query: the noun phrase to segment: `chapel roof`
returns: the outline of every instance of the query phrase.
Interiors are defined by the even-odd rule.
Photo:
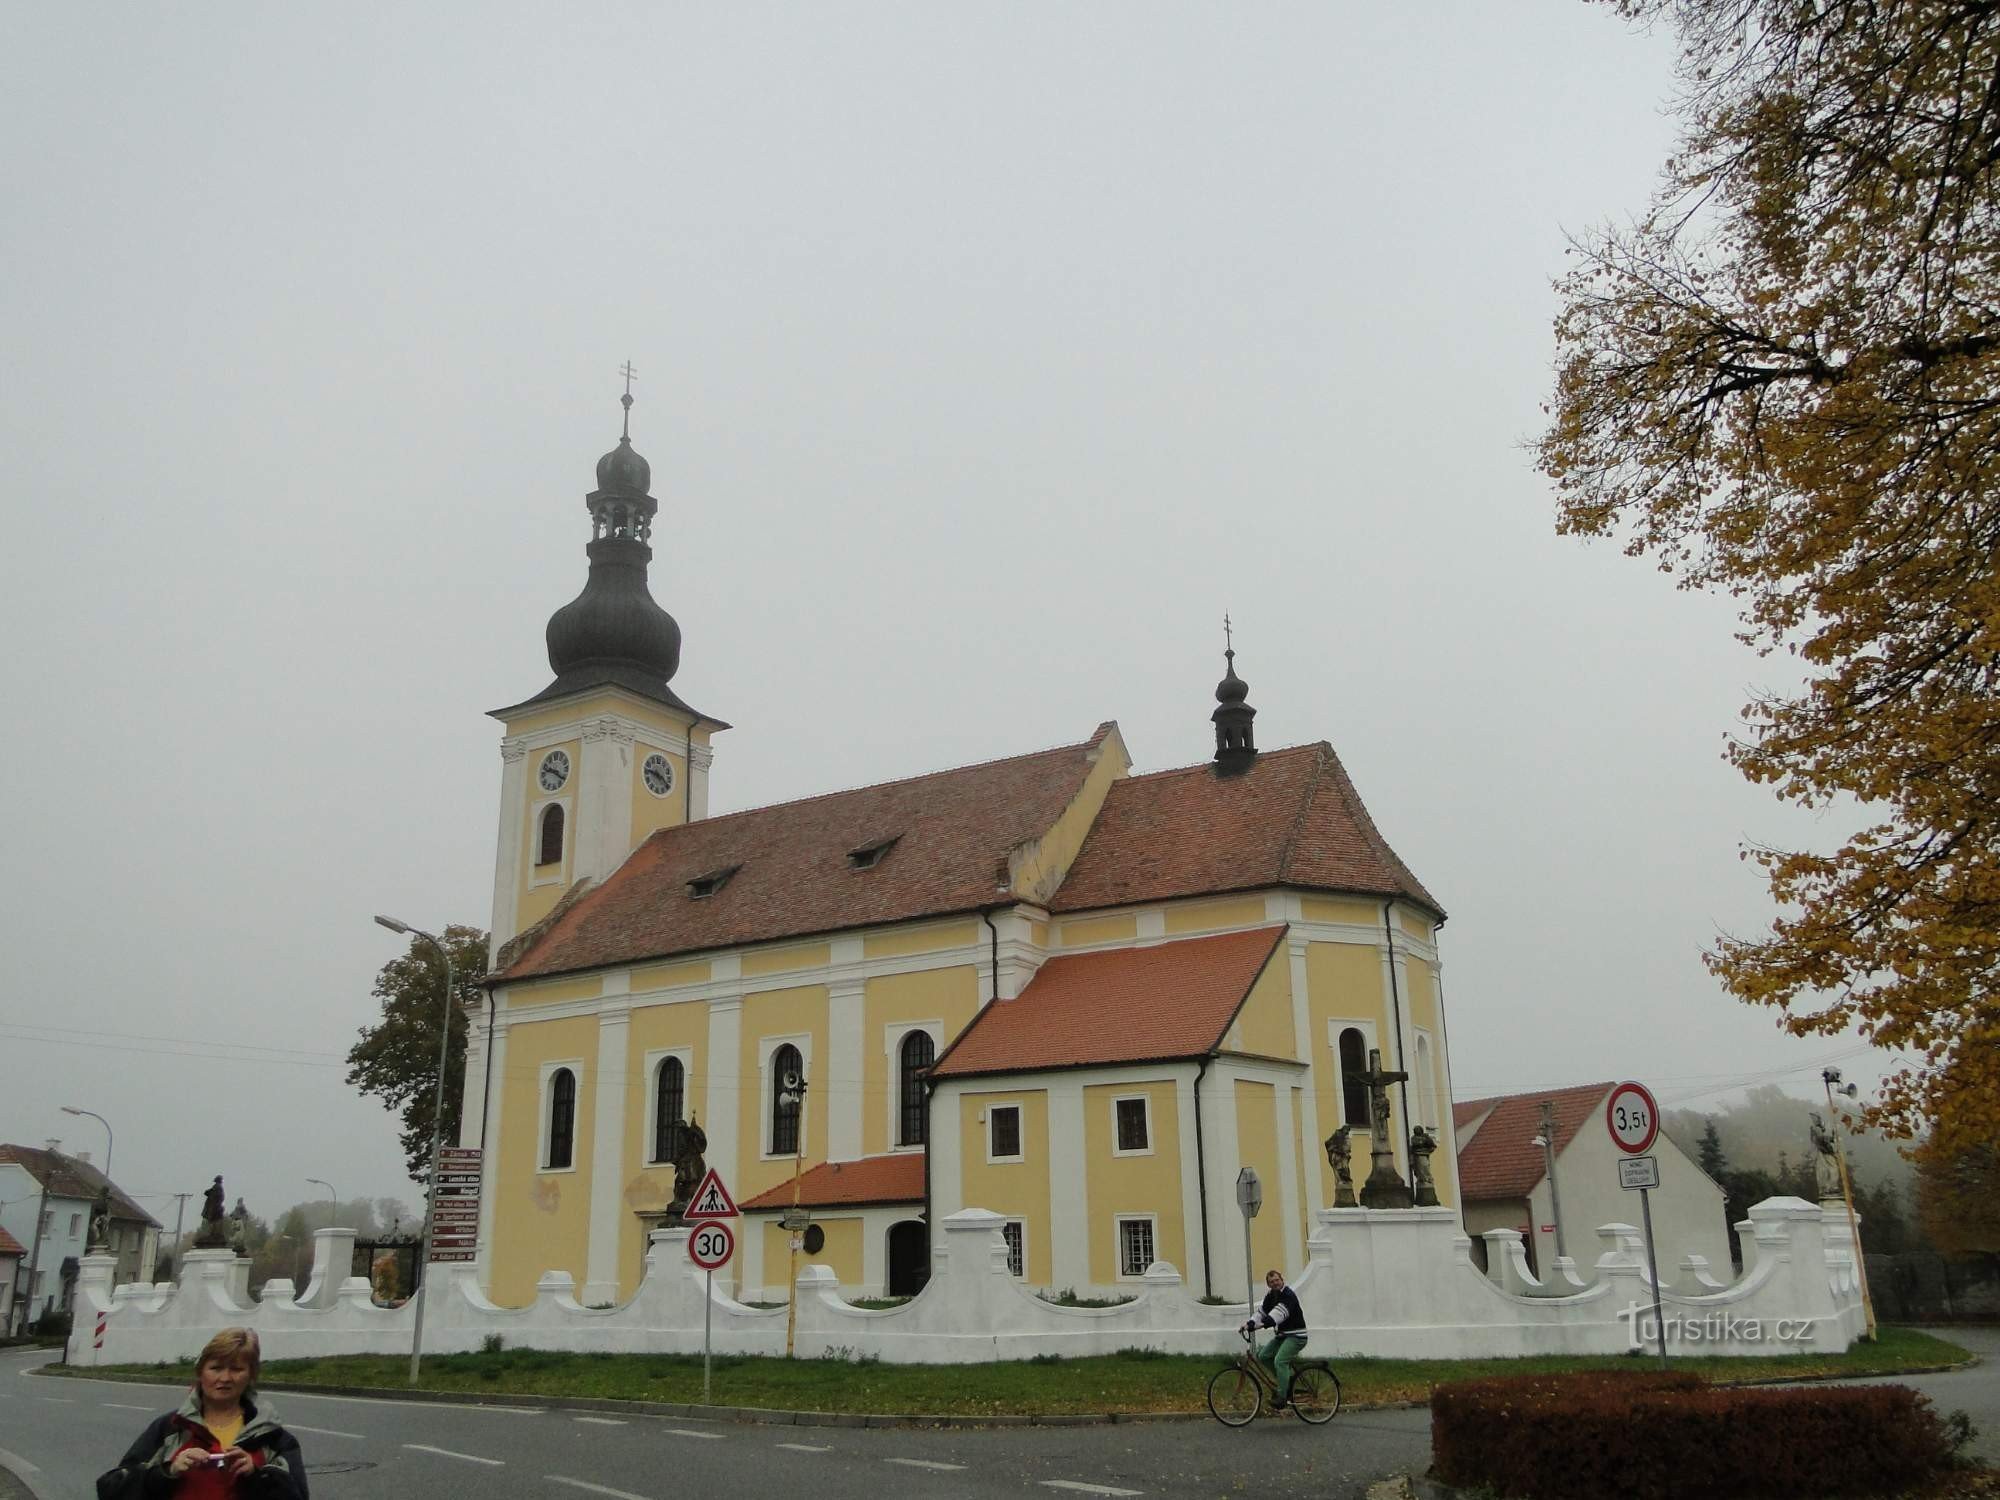
[[[932,1067],[932,1078],[1201,1057],[1216,1050],[1286,930],[1283,924],[1147,946],[1057,956],[1044,963],[1017,998],[988,1003]]]
[[[1541,1148],[1529,1144],[1541,1130],[1540,1107],[1545,1100],[1554,1102],[1555,1152],[1559,1156],[1585,1124],[1597,1117],[1601,1103],[1614,1085],[1608,1082],[1454,1103],[1454,1122],[1460,1125],[1484,1112],[1488,1116],[1457,1155],[1461,1196],[1467,1201],[1526,1198],[1545,1177],[1545,1158]]]
[[[1225,892],[1287,886],[1412,899],[1443,918],[1444,909],[1382,838],[1331,745],[1321,742],[1259,754],[1245,770],[1221,775],[1212,763],[1124,778],[1114,783],[1067,877],[1051,902],[1051,910],[1064,912]]]
[[[20,1258],[27,1255],[26,1249],[4,1227],[0,1227],[0,1257]]]
[[[923,1200],[925,1156],[918,1151],[818,1164],[799,1177],[798,1203],[806,1208],[918,1202]],[[738,1205],[745,1212],[774,1210],[791,1207],[793,1188],[789,1179]]]
[[[1114,724],[1106,721],[1086,741],[1043,751],[676,825],[653,833],[603,884],[576,894],[490,983],[990,908],[1010,899],[1009,854],[1047,832],[1080,791]],[[889,844],[885,855],[859,868],[850,855]],[[696,898],[690,887],[712,882],[712,893]]]
[[[0,1162],[20,1165],[53,1197],[94,1201],[109,1181],[96,1166],[60,1152],[34,1147],[0,1144]],[[114,1219],[139,1222],[156,1228],[160,1227],[153,1217],[115,1185],[111,1185],[111,1215]]]

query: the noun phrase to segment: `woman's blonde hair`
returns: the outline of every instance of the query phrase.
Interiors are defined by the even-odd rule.
[[[241,1362],[247,1364],[252,1387],[256,1382],[261,1368],[261,1349],[257,1334],[248,1328],[230,1327],[218,1331],[204,1346],[196,1362],[197,1374],[210,1363],[227,1364]]]

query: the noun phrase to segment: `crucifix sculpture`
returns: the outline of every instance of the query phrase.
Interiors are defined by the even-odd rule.
[[[1380,1049],[1371,1049],[1368,1054],[1369,1068],[1360,1077],[1368,1090],[1371,1142],[1371,1171],[1359,1194],[1362,1207],[1370,1208],[1408,1208],[1414,1205],[1413,1194],[1396,1169],[1393,1153],[1388,1085],[1407,1081],[1408,1072],[1383,1069]]]

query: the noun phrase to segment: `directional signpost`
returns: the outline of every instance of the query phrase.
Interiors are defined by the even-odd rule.
[[[1667,1360],[1655,1246],[1649,1204],[1649,1190],[1659,1186],[1657,1158],[1645,1155],[1654,1143],[1659,1131],[1659,1112],[1653,1096],[1643,1085],[1628,1081],[1616,1085],[1606,1102],[1606,1125],[1613,1142],[1629,1158],[1619,1162],[1620,1186],[1640,1192],[1648,1268],[1652,1283],[1653,1304],[1659,1356],[1664,1368]]]
[[[1254,1168],[1246,1166],[1240,1170],[1236,1185],[1236,1200],[1243,1215],[1248,1312],[1254,1317],[1258,1304],[1255,1292],[1256,1275],[1251,1246],[1251,1221],[1260,1211],[1263,1197],[1260,1179]]]
[[[704,1403],[708,1402],[711,1392],[713,1273],[731,1258],[734,1248],[734,1233],[725,1221],[741,1215],[717,1169],[710,1167],[691,1197],[682,1218],[692,1224],[688,1245],[690,1260],[704,1271]]]
[[[478,1148],[453,1147],[440,1149],[435,1173],[436,1181],[431,1243],[426,1247],[426,1260],[437,1263],[463,1263],[475,1260],[481,1199],[482,1153]]]

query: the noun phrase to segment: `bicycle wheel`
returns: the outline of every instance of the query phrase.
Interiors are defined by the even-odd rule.
[[[1239,1366],[1233,1365],[1216,1372],[1207,1385],[1207,1404],[1214,1417],[1225,1425],[1233,1427],[1247,1426],[1257,1418],[1262,1404],[1262,1387],[1253,1375]]]
[[[1337,1376],[1324,1365],[1301,1368],[1295,1372],[1290,1403],[1301,1419],[1310,1424],[1317,1425],[1327,1422],[1338,1412],[1341,1400],[1341,1389]]]

